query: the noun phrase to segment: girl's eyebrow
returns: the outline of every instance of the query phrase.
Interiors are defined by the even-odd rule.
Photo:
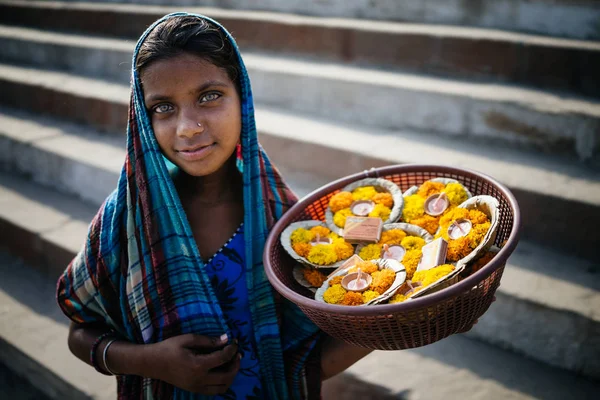
[[[205,82],[197,88],[192,91],[192,93],[197,93],[202,92],[212,87],[227,87],[231,86],[224,82],[215,80]],[[149,103],[159,101],[169,100],[171,98],[167,95],[159,94],[154,94],[149,96],[146,102]]]

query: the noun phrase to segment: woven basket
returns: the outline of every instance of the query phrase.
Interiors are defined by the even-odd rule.
[[[274,226],[267,240],[264,255],[264,264],[267,276],[274,288],[286,298],[297,305],[310,319],[329,335],[348,343],[372,349],[395,350],[419,347],[433,343],[453,334],[466,330],[487,310],[499,285],[506,262],[518,243],[520,223],[520,214],[517,202],[511,192],[504,186],[488,176],[468,170],[441,166],[425,165],[402,165],[375,169],[338,180],[314,192],[300,201]],[[459,180],[473,195],[491,195],[499,201],[500,218],[494,244],[502,248],[497,256],[480,270],[447,288],[434,293],[402,303],[362,307],[352,307],[326,304],[313,300],[313,293],[297,283],[292,274],[294,261],[281,246],[279,237],[283,230],[293,222],[308,219],[324,220],[329,200],[335,192],[353,182],[368,177],[379,177],[391,180],[404,191],[431,178],[442,177]]]

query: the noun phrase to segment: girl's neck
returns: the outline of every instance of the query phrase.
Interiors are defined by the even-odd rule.
[[[242,178],[235,164],[235,158],[233,157],[219,169],[210,175],[200,177],[192,176],[180,170],[175,177],[174,181],[181,198],[208,205],[213,204],[219,204],[225,202],[238,201],[242,192]]]

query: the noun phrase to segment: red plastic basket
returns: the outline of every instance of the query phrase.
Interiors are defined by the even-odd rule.
[[[486,312],[500,283],[506,261],[517,245],[520,225],[520,214],[517,202],[511,192],[503,185],[483,174],[463,169],[431,165],[399,165],[370,170],[340,179],[313,192],[289,210],[273,228],[267,240],[264,255],[264,264],[268,278],[275,289],[283,296],[297,305],[317,325],[329,335],[354,345],[381,350],[397,350],[418,347],[433,343],[450,335],[464,331]],[[292,270],[295,262],[285,251],[279,241],[280,234],[290,223],[307,219],[324,220],[329,198],[350,183],[366,177],[381,177],[393,181],[404,191],[410,187],[436,177],[455,178],[471,191],[473,195],[491,195],[499,200],[500,221],[495,245],[502,248],[491,262],[470,276],[449,287],[438,292],[402,303],[363,307],[356,307],[332,305],[315,301],[311,292],[297,283],[293,277]]]

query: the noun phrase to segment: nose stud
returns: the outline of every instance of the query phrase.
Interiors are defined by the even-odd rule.
[[[198,122],[198,124],[197,122],[198,127],[202,127],[202,124]]]

